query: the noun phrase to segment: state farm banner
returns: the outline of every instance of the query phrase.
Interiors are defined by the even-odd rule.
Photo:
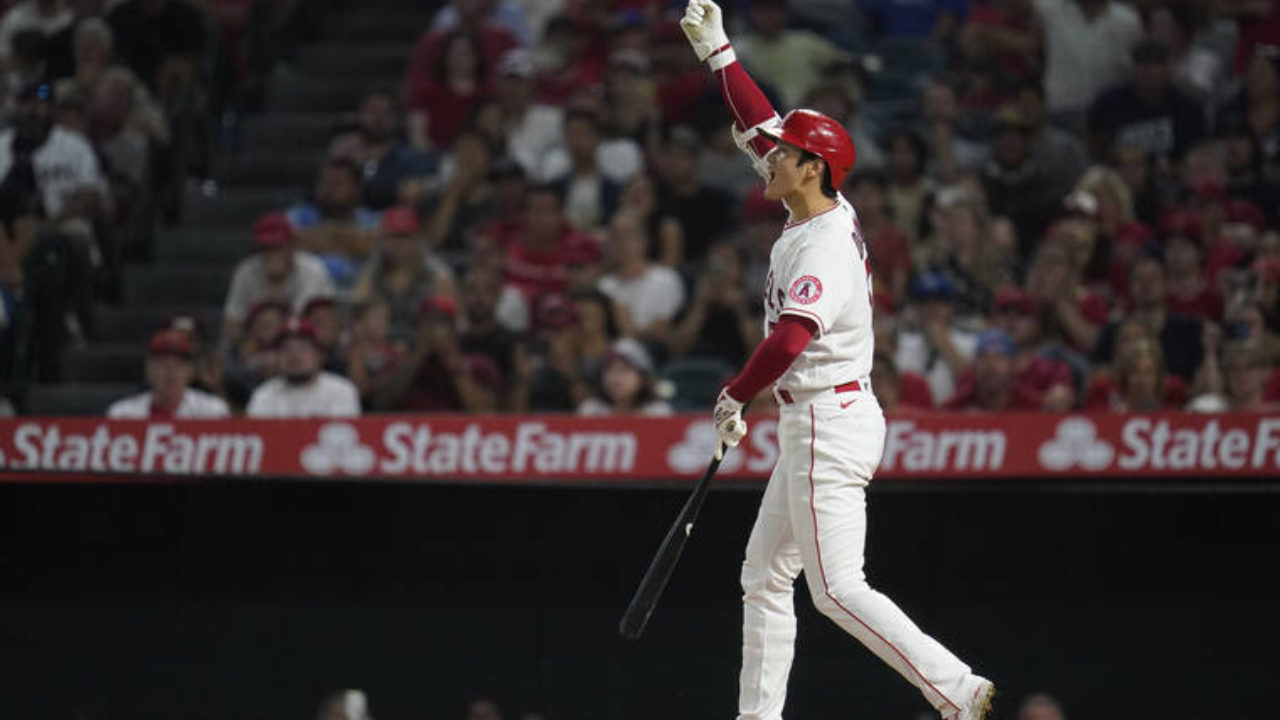
[[[709,418],[700,414],[667,418],[546,416],[378,416],[354,420],[109,421],[96,418],[17,418],[0,421],[0,481],[104,478],[119,481],[190,477],[224,477],[394,479],[458,482],[613,483],[686,480],[700,473],[713,452],[715,437]],[[1240,415],[1168,415],[929,414],[891,417],[878,479],[982,479],[1000,477],[1237,476],[1280,477],[1280,416]],[[765,480],[779,454],[776,418],[752,418],[750,436],[725,458],[719,476],[732,481]]]

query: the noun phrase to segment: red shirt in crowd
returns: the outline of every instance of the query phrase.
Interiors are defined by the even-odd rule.
[[[1221,293],[1215,288],[1206,283],[1198,294],[1190,297],[1181,297],[1169,292],[1166,298],[1166,307],[1169,312],[1195,317],[1204,320],[1220,320],[1224,311],[1224,300]]]
[[[1074,386],[1074,379],[1069,367],[1063,362],[1028,353],[1024,353],[1015,359],[1015,368],[1012,380],[1008,410],[1036,411],[1041,409],[1044,394],[1053,387],[1059,385]],[[958,378],[955,395],[943,406],[949,410],[980,410],[976,393],[976,377],[973,369],[968,369]]]
[[[527,298],[533,300],[546,294],[563,292],[567,289],[569,278],[568,266],[576,259],[596,248],[596,239],[566,227],[555,246],[545,249],[532,247],[520,238],[508,244],[505,253],[505,280],[507,284],[516,287]]]
[[[409,111],[424,112],[427,116],[427,134],[433,146],[446,149],[452,146],[454,139],[466,128],[474,110],[489,94],[486,88],[466,95],[457,92],[447,84],[432,81],[413,87],[408,102]]]
[[[419,39],[412,50],[405,77],[404,93],[406,102],[410,100],[415,88],[437,80],[436,66],[445,41],[453,31],[428,30]],[[481,51],[490,76],[486,81],[490,80],[500,57],[507,51],[519,45],[518,39],[509,31],[499,26],[487,25],[479,31]]]
[[[1087,389],[1084,406],[1086,410],[1108,410],[1118,407],[1122,400],[1120,390],[1113,378],[1107,372],[1098,372],[1091,379]],[[1172,409],[1181,408],[1188,401],[1186,383],[1180,376],[1167,374],[1164,381],[1163,408]]]
[[[1030,16],[1020,16],[1005,9],[1001,4],[992,2],[981,2],[970,5],[967,22],[972,25],[989,27],[994,29],[1030,33],[1038,38],[1043,35],[1034,24]],[[1023,54],[1012,52],[1001,52],[996,55],[996,62],[1002,71],[1012,77],[1021,79],[1030,78],[1036,69],[1033,59]]]

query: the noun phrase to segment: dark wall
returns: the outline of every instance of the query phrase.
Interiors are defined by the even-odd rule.
[[[759,495],[741,490],[715,493],[646,637],[632,645],[617,638],[616,621],[685,491],[283,484],[0,487],[0,717],[179,718],[308,718],[321,694],[339,687],[364,687],[379,720],[456,720],[466,694],[497,692],[512,713],[540,709],[553,720],[732,718],[735,705],[740,604],[736,573]],[[872,490],[868,576],[929,631],[1002,687],[1007,719],[1012,698],[1042,688],[1061,696],[1075,719],[1273,718],[1277,699],[1279,496],[1272,494],[1058,494],[1021,491],[970,492],[955,490],[909,491],[887,487]],[[801,633],[787,717],[914,718],[928,709],[913,689],[813,610],[799,587]]]

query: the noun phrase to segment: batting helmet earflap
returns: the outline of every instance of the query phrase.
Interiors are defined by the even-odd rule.
[[[812,110],[799,109],[790,111],[783,119],[780,128],[775,131],[762,129],[759,133],[770,139],[791,144],[821,157],[830,169],[833,188],[839,189],[845,178],[856,162],[856,148],[847,131],[834,119]]]

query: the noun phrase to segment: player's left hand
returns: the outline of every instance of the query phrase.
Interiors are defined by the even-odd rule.
[[[736,447],[747,432],[747,424],[742,417],[743,404],[730,396],[726,388],[721,390],[714,409],[713,417],[718,440],[715,459],[721,460],[727,448]]]

